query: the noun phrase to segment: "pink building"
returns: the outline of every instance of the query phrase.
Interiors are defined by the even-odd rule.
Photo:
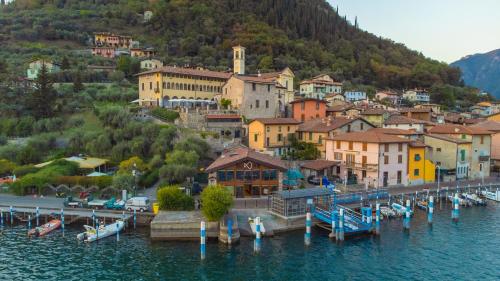
[[[346,176],[352,181],[356,177],[358,185],[368,182],[369,186],[374,188],[392,185],[407,185],[408,181],[407,169],[408,165],[408,146],[409,140],[393,135],[383,134],[385,133],[370,130],[366,132],[356,132],[341,134],[326,140],[326,160],[335,161],[340,161],[340,166],[337,170],[337,174],[342,178]]]
[[[99,56],[107,58],[114,58],[115,56],[115,48],[113,47],[93,47],[92,50],[92,55],[95,56]]]

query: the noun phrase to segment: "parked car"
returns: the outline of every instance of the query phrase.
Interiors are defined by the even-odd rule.
[[[135,197],[128,199],[125,204],[125,209],[129,211],[131,211],[135,210],[140,212],[149,211],[151,210],[151,203],[148,197]]]

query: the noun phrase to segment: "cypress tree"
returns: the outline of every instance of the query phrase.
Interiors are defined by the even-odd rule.
[[[73,83],[73,91],[76,93],[80,92],[80,91],[84,90],[84,86],[81,80],[81,74],[80,72],[76,72],[74,76]]]
[[[54,112],[53,111],[54,104],[56,97],[55,91],[53,87],[53,82],[48,71],[46,64],[42,62],[42,66],[35,81],[35,88],[31,95],[29,101],[30,107],[33,113],[36,118],[47,118],[52,116]]]

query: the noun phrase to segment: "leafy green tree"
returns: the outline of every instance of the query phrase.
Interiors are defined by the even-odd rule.
[[[194,209],[194,199],[190,196],[187,195],[179,189],[179,186],[174,185],[170,186],[166,186],[159,189],[158,188],[157,195],[160,210],[179,211],[188,211]]]
[[[136,156],[134,156],[130,158],[121,162],[120,161],[118,173],[121,174],[132,174],[132,171],[135,170],[141,173],[147,170],[147,166],[142,159]]]
[[[220,102],[221,105],[223,109],[228,109],[231,105],[231,100],[229,99],[222,98]]]
[[[194,151],[189,151],[175,150],[171,153],[167,153],[165,163],[168,165],[173,165],[180,164],[185,165],[191,167],[196,167],[198,163],[199,158],[198,154]]]
[[[0,159],[0,176],[8,174],[10,174],[17,168],[17,164],[16,164],[13,162],[6,159]]]
[[[193,167],[189,166],[180,164],[175,164],[173,165],[166,165],[162,166],[159,170],[159,176],[162,182],[166,183],[171,184],[181,183],[185,181],[187,177],[191,177],[195,175],[198,171]]]
[[[230,192],[222,186],[218,185],[212,185],[205,187],[201,194],[202,214],[210,221],[218,221],[229,211],[233,204],[233,198]]]
[[[114,187],[120,189],[125,189],[131,191],[132,189],[133,191],[136,186],[135,177],[129,174],[120,174],[113,176],[112,182]]]

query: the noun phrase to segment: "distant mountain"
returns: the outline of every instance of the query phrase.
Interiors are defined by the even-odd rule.
[[[479,88],[494,95],[498,99],[500,99],[500,49],[499,49],[483,54],[476,54],[467,56],[451,64],[451,66],[455,66],[460,68],[462,72],[462,76],[466,84],[472,86]]]

